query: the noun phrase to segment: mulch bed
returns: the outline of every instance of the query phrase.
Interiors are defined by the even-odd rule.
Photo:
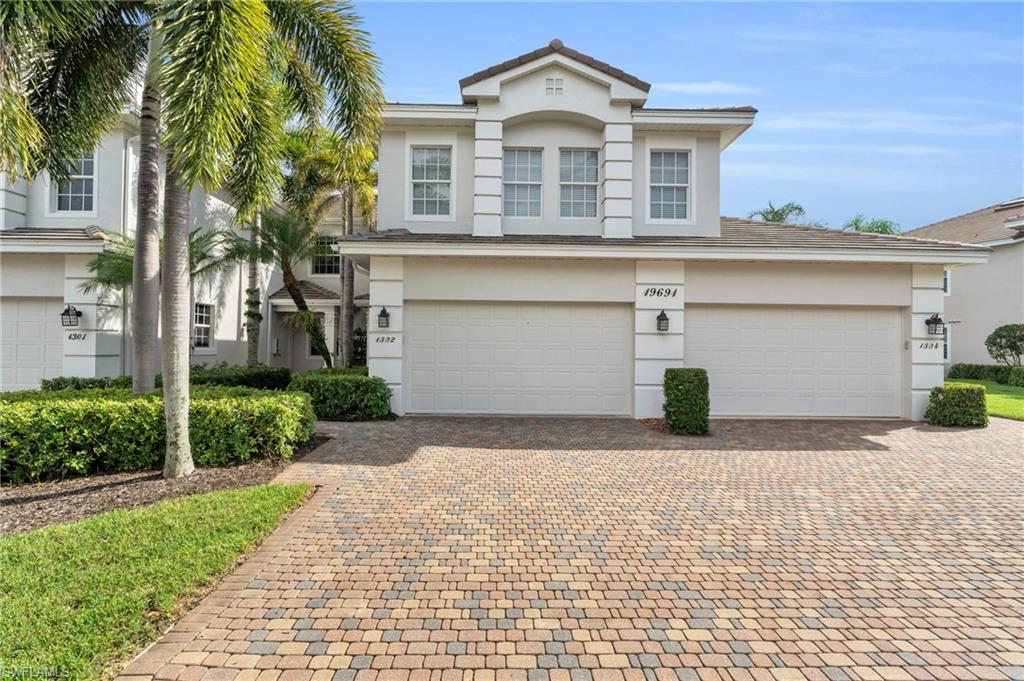
[[[270,481],[283,471],[287,463],[262,460],[234,467],[198,469],[190,476],[174,479],[163,479],[160,471],[144,471],[93,476],[25,485],[0,487],[0,535],[32,530],[59,523],[69,523],[109,510],[137,508],[163,500],[187,495],[259,485]],[[295,451],[292,461],[302,457],[331,438],[318,434]]]

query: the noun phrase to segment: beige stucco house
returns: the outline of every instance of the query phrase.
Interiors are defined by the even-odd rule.
[[[58,376],[115,376],[131,373],[130,307],[120,292],[83,292],[80,286],[89,275],[87,263],[108,245],[104,232],[133,235],[136,221],[138,157],[138,109],[136,102],[127,107],[114,129],[74,167],[71,182],[57,184],[44,173],[30,183],[0,175],[0,390],[37,388],[42,379]],[[246,362],[244,302],[246,281],[244,264],[193,282],[192,363]],[[322,360],[310,353],[306,334],[281,324],[284,315],[295,308],[286,294],[282,296],[280,272],[267,266],[260,272],[264,318],[259,357],[264,362],[300,370],[322,366]],[[310,307],[324,316],[329,345],[335,349],[339,316],[340,258],[329,249],[342,230],[342,214],[333,211],[322,223],[323,254],[300,265],[297,274],[312,293]],[[192,227],[236,229],[230,198],[219,193],[208,194],[197,189],[190,198]],[[356,315],[356,325],[365,329],[365,310],[368,279],[357,270],[355,292],[364,309]],[[70,304],[82,313],[75,328],[62,328],[61,313]]]
[[[930,388],[943,381],[942,338],[929,334],[924,320],[943,311],[943,271],[987,261],[989,248],[941,241],[871,235],[719,217],[719,156],[755,122],[755,108],[647,109],[648,83],[557,42],[462,79],[460,104],[389,104],[380,146],[378,232],[341,239],[339,250],[370,271],[369,369],[393,386],[393,411],[404,413],[576,414],[644,417],[661,416],[663,372],[667,367],[698,366],[710,371],[712,415],[753,416],[921,418]]]
[[[1024,197],[1022,197],[912,230],[906,235],[918,238],[946,240],[988,246],[992,252],[984,266],[950,270],[946,273],[945,290],[945,308],[948,321],[945,357],[947,363],[993,363],[984,344],[985,338],[1000,325],[1024,322]]]

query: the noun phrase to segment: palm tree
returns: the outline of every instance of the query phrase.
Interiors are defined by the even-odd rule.
[[[843,230],[888,235],[898,235],[901,231],[899,225],[892,221],[878,218],[870,219],[859,213],[844,224]]]
[[[793,202],[789,202],[779,207],[775,207],[770,200],[767,207],[752,212],[747,216],[751,219],[757,219],[765,222],[780,223],[788,223],[805,215],[805,209],[799,204]]]
[[[232,256],[280,267],[284,286],[292,299],[297,311],[285,317],[288,324],[309,334],[314,352],[322,357],[327,367],[333,366],[331,354],[326,341],[323,324],[318,316],[310,310],[299,285],[295,270],[298,264],[312,257],[317,251],[317,232],[315,224],[289,213],[282,214],[265,213],[262,217],[261,237],[255,248],[250,240],[235,236],[229,252]]]

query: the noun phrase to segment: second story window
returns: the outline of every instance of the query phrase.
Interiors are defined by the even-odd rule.
[[[335,275],[340,273],[340,256],[332,250],[332,246],[337,242],[337,238],[332,236],[317,236],[316,239],[315,251],[311,259],[310,268],[311,274],[318,275]]]
[[[541,210],[542,151],[533,149],[505,149],[503,163],[503,211],[505,216],[520,217],[540,217]]]
[[[573,217],[592,218],[597,217],[598,155],[597,150],[561,150],[560,155],[560,217]]]
[[[650,218],[656,220],[688,220],[689,158],[689,151],[652,151],[650,159]]]
[[[412,207],[412,214],[416,216],[451,216],[450,198],[451,194],[451,183],[452,151],[451,147],[413,147],[411,151]]]
[[[91,212],[94,208],[94,183],[95,161],[93,151],[89,151],[69,167],[70,179],[57,185],[55,207],[57,212]]]

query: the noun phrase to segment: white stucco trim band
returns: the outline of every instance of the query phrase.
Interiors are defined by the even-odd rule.
[[[106,242],[98,240],[86,240],[82,239],[63,241],[50,239],[40,240],[19,239],[15,242],[7,242],[0,238],[0,252],[7,253],[80,253],[92,254],[103,252]]]

